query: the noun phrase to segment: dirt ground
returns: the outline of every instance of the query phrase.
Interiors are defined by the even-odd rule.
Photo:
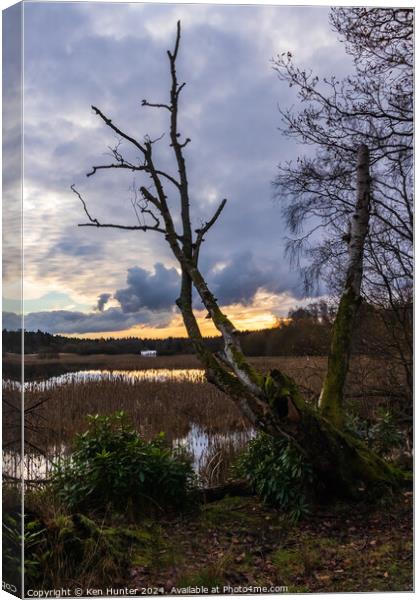
[[[182,588],[198,586],[214,593],[228,593],[237,587],[262,586],[269,587],[286,586],[289,592],[346,592],[409,591],[413,589],[412,495],[407,492],[392,506],[377,507],[373,510],[363,505],[353,506],[320,507],[298,524],[292,525],[278,511],[262,505],[256,498],[228,497],[218,502],[206,504],[196,516],[179,518],[175,521],[151,525],[150,546],[133,555],[128,586],[134,588],[154,587],[169,593],[177,593]]]

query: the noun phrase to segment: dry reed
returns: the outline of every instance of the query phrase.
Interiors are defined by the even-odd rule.
[[[46,477],[48,468],[42,452],[51,458],[69,448],[74,435],[86,430],[86,417],[90,414],[109,414],[119,410],[125,411],[145,438],[150,439],[161,431],[165,431],[169,444],[181,439],[197,445],[197,439],[191,439],[191,428],[195,427],[205,439],[204,448],[195,448],[197,467],[203,481],[214,483],[226,478],[229,462],[249,438],[250,427],[231,400],[204,380],[202,371],[197,370],[198,364],[194,356],[159,357],[151,359],[134,356],[112,356],[76,357],[86,368],[99,368],[103,363],[114,370],[98,378],[81,380],[77,373],[51,379],[47,383],[29,382],[25,384],[26,461],[25,470],[29,478]],[[347,394],[363,416],[371,417],[378,403],[391,403],[395,400],[396,378],[383,362],[356,356],[352,362]],[[326,367],[326,357],[259,357],[251,361],[263,371],[278,367],[296,380],[309,401],[315,401],[320,391]],[[3,385],[4,397],[9,406],[3,404],[7,427],[4,437],[7,449],[3,456],[9,464],[8,469],[18,474],[20,414],[18,410],[20,399],[20,385],[7,380]],[[45,375],[48,368],[45,360]]]

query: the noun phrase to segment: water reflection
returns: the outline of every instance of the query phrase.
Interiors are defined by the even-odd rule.
[[[253,435],[234,405],[214,387],[205,382],[204,371],[196,368],[188,369],[149,368],[141,370],[95,369],[61,373],[42,380],[24,382],[25,406],[29,410],[25,444],[25,454],[20,464],[20,453],[9,444],[3,449],[3,466],[5,474],[13,478],[23,471],[25,479],[30,481],[48,479],[53,463],[69,452],[70,442],[76,433],[84,430],[86,414],[110,414],[116,410],[124,410],[144,437],[149,440],[160,431],[166,432],[168,442],[174,448],[182,448],[190,455],[201,484],[208,486],[223,482],[227,478],[231,461]],[[3,391],[18,404],[22,387],[18,381],[6,380],[3,384]]]
[[[203,369],[170,369],[160,368],[158,369],[130,370],[112,370],[100,369],[82,370],[74,372],[69,372],[38,381],[25,381],[24,386],[25,390],[37,391],[42,392],[57,386],[84,383],[91,381],[102,381],[106,382],[117,381],[121,381],[133,384],[144,381],[156,382],[177,381],[186,381],[194,383],[204,383],[205,379]],[[3,381],[3,386],[12,384],[17,389],[21,389],[21,384],[17,381],[11,381],[7,379]]]
[[[227,478],[232,460],[251,438],[256,434],[251,430],[247,430],[223,433],[216,433],[206,431],[196,424],[193,424],[187,436],[181,439],[174,440],[173,447],[183,447],[191,454],[193,461],[193,467],[199,478],[200,483],[205,486],[215,485],[222,482]]]
[[[175,449],[181,449],[191,456],[193,467],[202,486],[214,485],[225,480],[228,474],[231,460],[238,452],[255,434],[252,430],[236,432],[220,433],[209,432],[203,429],[198,424],[193,423],[187,435],[182,438],[174,438],[171,446]],[[24,479],[29,483],[46,481],[49,477],[54,463],[69,454],[69,446],[62,444],[49,449],[43,454],[25,451],[23,465],[20,464],[20,456],[12,450],[3,450],[3,474],[12,479],[17,478],[18,474],[23,472]]]

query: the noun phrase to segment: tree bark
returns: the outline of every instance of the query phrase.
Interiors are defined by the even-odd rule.
[[[328,367],[319,401],[319,407],[322,414],[338,427],[342,427],[344,419],[343,401],[344,395],[344,388],[349,367],[354,324],[361,300],[360,295],[363,267],[363,259],[365,240],[368,233],[369,225],[370,193],[369,152],[367,146],[363,145],[358,149],[357,162],[357,200],[355,210],[350,224],[349,241],[349,253],[347,270],[344,289],[341,297],[332,331],[332,337],[328,360]]]

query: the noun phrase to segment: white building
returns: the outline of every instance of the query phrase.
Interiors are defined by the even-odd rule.
[[[144,357],[156,357],[157,355],[157,351],[155,350],[143,350],[145,351],[141,351],[141,356]]]

